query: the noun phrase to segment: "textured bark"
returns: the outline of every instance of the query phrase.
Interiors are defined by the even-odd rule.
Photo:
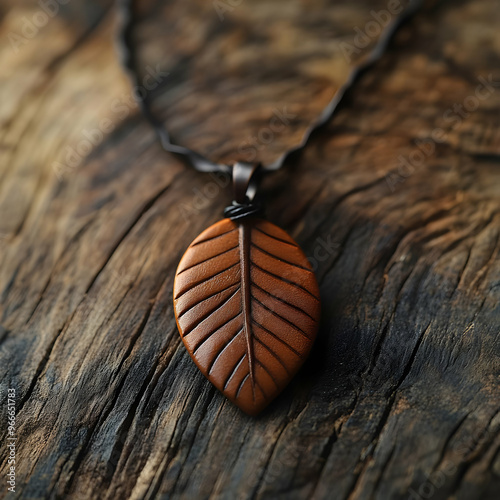
[[[70,0],[29,39],[22,27],[43,9],[35,2],[4,0],[0,27],[2,160],[0,164],[1,325],[0,334],[2,395],[11,386],[17,390],[17,498],[179,498],[490,499],[500,490],[500,345],[498,336],[500,320],[500,134],[500,11],[497,0],[429,2],[420,14],[401,30],[384,58],[359,81],[340,112],[293,163],[266,181],[269,220],[288,231],[309,256],[319,279],[323,313],[319,334],[308,361],[285,391],[257,418],[248,417],[218,393],[193,364],[177,332],[172,303],[173,274],[186,247],[204,229],[219,219],[231,196],[222,179],[195,172],[160,148],[152,131],[139,114],[111,43],[116,14],[108,1]],[[220,21],[212,2],[174,0],[166,5],[143,2],[145,22],[137,31],[144,63],[156,77],[156,106],[180,142],[226,162],[245,152],[268,162],[293,145],[368,49],[361,49],[349,63],[338,42],[350,43],[386,2],[279,2],[241,2]],[[2,479],[8,470],[4,452],[0,460]],[[6,441],[6,419],[2,413],[2,447]],[[269,124],[285,124],[273,132]]]

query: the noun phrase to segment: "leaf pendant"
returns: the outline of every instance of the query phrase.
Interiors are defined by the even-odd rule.
[[[264,409],[285,387],[306,359],[316,335],[320,313],[319,289],[313,270],[301,249],[287,233],[273,224],[262,219],[249,218],[238,221],[225,219],[213,225],[200,234],[189,247],[179,263],[174,282],[174,306],[176,319],[181,337],[190,355],[202,373],[229,399],[248,414],[255,415]]]

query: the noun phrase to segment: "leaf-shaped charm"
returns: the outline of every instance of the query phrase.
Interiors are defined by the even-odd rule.
[[[197,237],[186,251],[177,269],[174,286],[174,306],[177,323],[182,339],[190,355],[203,374],[227,397],[248,414],[256,415],[280,393],[303,363],[309,352],[317,332],[320,312],[319,290],[313,271],[303,252],[287,233],[269,222],[259,219],[245,219],[240,222],[225,219],[210,227]]]

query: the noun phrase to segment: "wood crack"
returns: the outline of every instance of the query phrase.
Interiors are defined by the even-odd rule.
[[[118,249],[121,244],[132,231],[137,224],[143,217],[153,206],[171,187],[177,177],[176,175],[167,186],[165,186],[156,193],[142,208],[126,229],[112,247],[106,259],[97,272],[90,281],[86,289],[86,294],[88,293],[102,272]]]

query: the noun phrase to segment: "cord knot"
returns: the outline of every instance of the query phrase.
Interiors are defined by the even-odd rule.
[[[224,212],[224,216],[234,221],[243,219],[251,217],[258,217],[262,215],[264,211],[263,204],[259,202],[254,200],[255,201],[244,203],[238,203],[234,200],[231,205],[225,208]]]

